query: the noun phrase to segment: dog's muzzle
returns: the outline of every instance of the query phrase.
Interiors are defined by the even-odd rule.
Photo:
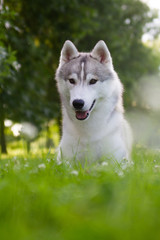
[[[84,120],[88,118],[90,113],[93,108],[94,104],[95,104],[96,100],[93,101],[91,107],[90,106],[89,110],[84,111],[80,110],[84,107],[84,101],[80,99],[75,100],[73,101],[73,105],[76,111],[76,118],[79,120]]]

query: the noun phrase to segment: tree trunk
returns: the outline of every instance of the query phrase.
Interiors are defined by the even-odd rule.
[[[30,151],[31,143],[29,140],[26,141],[27,145],[27,153],[28,155]]]
[[[5,138],[5,134],[4,129],[5,131],[4,120],[3,108],[1,113],[0,111],[0,139],[1,149],[1,153],[7,153],[6,142]]]

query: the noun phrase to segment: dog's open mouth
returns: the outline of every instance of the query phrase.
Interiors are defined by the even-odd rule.
[[[89,115],[96,101],[97,100],[94,100],[89,110],[83,111],[76,111],[76,118],[79,120],[86,120],[84,119],[88,118]]]

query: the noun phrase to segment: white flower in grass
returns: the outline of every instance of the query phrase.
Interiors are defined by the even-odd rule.
[[[38,172],[38,170],[37,169],[33,169],[28,172],[31,174],[37,174]]]
[[[123,158],[123,159],[120,163],[121,168],[124,170],[128,169],[130,167],[134,166],[134,162],[132,161],[128,161],[127,159]]]
[[[103,166],[108,166],[108,162],[104,161],[100,164]]]
[[[134,166],[134,162],[132,160],[130,163],[129,161],[130,166]]]
[[[11,159],[14,161],[18,160],[17,159],[17,156],[15,156]]]
[[[155,165],[155,168],[160,168],[160,165]]]
[[[67,161],[65,162],[68,167],[71,168],[71,165],[69,161]]]
[[[6,162],[5,167],[8,167],[8,163],[7,164]]]
[[[15,171],[19,171],[21,169],[20,166],[21,165],[15,164],[13,168]]]
[[[48,163],[51,162],[51,159],[47,158],[47,161]]]
[[[78,174],[79,174],[77,170],[74,170],[70,172],[73,176],[74,175],[78,176]]]
[[[46,167],[47,166],[43,163],[41,164],[39,164],[38,167],[40,169],[45,169]]]
[[[62,163],[62,161],[58,160],[57,161],[57,165],[61,165]]]
[[[25,168],[29,167],[28,163],[24,164],[24,166]]]
[[[122,170],[118,170],[117,172],[118,176],[123,177],[124,176],[124,172]]]

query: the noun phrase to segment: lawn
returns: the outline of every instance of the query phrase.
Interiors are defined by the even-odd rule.
[[[133,152],[134,165],[131,166],[124,170],[122,166],[110,164],[109,162],[105,161],[88,166],[86,165],[83,169],[80,165],[70,164],[68,161],[58,165],[53,155],[49,154],[41,156],[6,157],[0,160],[0,239],[3,240],[58,240],[79,240],[83,239],[100,240],[123,240],[127,239],[132,240],[160,239],[160,152],[148,150],[144,148],[136,147]]]

